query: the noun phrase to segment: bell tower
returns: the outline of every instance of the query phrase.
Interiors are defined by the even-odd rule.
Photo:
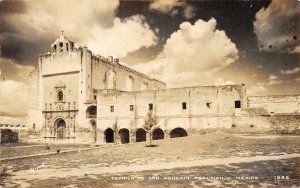
[[[60,37],[56,39],[54,43],[51,45],[51,49],[52,53],[63,53],[71,51],[73,51],[74,47],[74,42],[70,40],[64,35],[64,31],[62,29]]]

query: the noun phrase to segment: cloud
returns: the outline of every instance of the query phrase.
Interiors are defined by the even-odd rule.
[[[176,9],[180,7],[183,8],[183,13],[184,17],[188,18],[188,19],[193,17],[195,15],[194,8],[188,4],[186,0],[155,0],[150,3],[149,8],[151,10],[157,11],[163,13],[169,13],[174,16],[174,15],[178,14],[178,9]]]
[[[143,16],[137,15],[122,19],[116,17],[115,13],[119,5],[119,1],[115,0],[106,1],[86,0],[79,1],[75,3],[73,0],[47,0],[43,1],[36,0],[22,1],[24,10],[11,14],[5,14],[1,15],[0,21],[7,23],[1,34],[0,40],[2,45],[3,56],[7,58],[14,58],[20,63],[26,60],[27,65],[37,63],[37,58],[39,53],[49,52],[51,43],[60,35],[60,31],[64,30],[65,35],[72,40],[78,45],[86,45],[94,52],[104,55],[109,55],[116,54],[121,58],[130,52],[135,51],[143,47],[148,47],[156,44],[157,37],[154,31],[152,31]]]
[[[24,66],[17,64],[11,59],[0,58],[0,73],[1,71],[0,80],[0,115],[1,123],[26,123],[26,119],[28,103],[28,76],[30,72],[35,68],[31,66]]]
[[[1,76],[6,80],[12,80],[20,82],[26,82],[28,81],[28,77],[29,73],[35,68],[32,66],[23,66],[16,63],[12,59],[0,58],[0,63],[1,61],[0,68]]]
[[[167,40],[163,50],[156,59],[145,64],[139,64],[134,67],[143,72],[145,72],[166,81],[170,86],[186,84],[192,85],[193,84],[214,84],[219,78],[218,76],[214,76],[213,74],[231,64],[235,62],[238,58],[238,51],[235,45],[227,36],[225,32],[216,29],[216,20],[212,18],[209,21],[197,20],[194,25],[188,22],[184,22],[180,25],[180,29],[174,32]]]
[[[274,80],[278,79],[278,76],[277,76],[273,74],[272,73],[269,77],[269,80]]]
[[[269,80],[264,84],[267,85],[276,85],[284,83],[283,82],[283,81],[278,79],[280,78],[276,75],[272,74],[269,76]]]
[[[0,82],[0,99],[1,97],[0,104],[0,115],[1,119],[5,117],[8,118],[19,119],[19,116],[22,120],[27,114],[27,108],[28,104],[27,102],[28,92],[28,88],[26,83],[9,80],[3,80],[1,81]]]
[[[250,95],[256,95],[261,94],[267,91],[267,90],[264,85],[265,84],[260,83],[256,83],[258,84],[253,85],[247,89],[247,94]]]
[[[130,52],[136,51],[142,47],[148,47],[152,46],[156,44],[158,40],[155,34],[150,28],[146,21],[145,17],[139,15],[135,15],[122,20],[118,18],[114,18],[113,27],[104,29],[99,27],[94,28],[92,32],[92,37],[88,37],[87,46],[96,50],[93,52],[100,53],[107,56],[110,55],[115,55],[119,57],[124,57]]]
[[[298,67],[295,68],[290,70],[280,70],[280,73],[284,75],[286,75],[295,74],[300,72],[300,68]]]
[[[258,39],[259,45],[260,50],[278,52],[299,53],[300,44],[299,39],[299,25],[300,9],[299,2],[295,0],[287,0],[283,1],[279,0],[273,0],[267,8],[261,8],[256,14],[256,19],[253,24],[254,24],[254,31]]]

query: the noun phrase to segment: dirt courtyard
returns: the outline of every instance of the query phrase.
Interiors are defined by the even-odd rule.
[[[44,145],[18,146],[1,146],[1,166],[0,187],[64,187],[68,188],[79,187],[278,187],[300,187],[300,136],[247,135],[210,134],[208,135],[198,135],[180,138],[153,141],[156,147],[145,147],[146,142],[131,144],[105,147],[101,146],[84,150],[87,146],[65,145],[58,146],[49,144],[49,149]],[[57,151],[59,149],[60,153],[56,154],[10,160],[2,160],[5,158]],[[62,153],[69,150],[74,152]]]

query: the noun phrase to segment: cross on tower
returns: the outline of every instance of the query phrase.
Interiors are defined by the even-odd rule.
[[[61,35],[63,35],[64,31],[62,29],[61,31]]]

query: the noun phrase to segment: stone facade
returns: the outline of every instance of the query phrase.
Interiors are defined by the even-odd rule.
[[[96,119],[96,114],[89,114],[90,107],[96,106],[97,98],[97,90],[109,89],[109,90],[132,91],[161,89],[165,88],[165,83],[138,72],[120,63],[117,58],[110,57],[106,58],[99,55],[95,55],[86,47],[75,48],[74,43],[62,34],[51,46],[51,52],[40,55],[39,59],[38,66],[30,75],[29,82],[29,99],[28,122],[29,127],[40,133],[45,140],[56,140],[59,138],[72,141],[76,140],[81,141],[79,137],[84,137],[81,132],[76,130],[89,130]],[[86,139],[81,140],[86,142]]]
[[[39,133],[41,140],[46,141],[111,143],[116,142],[125,143],[146,140],[146,133],[143,128],[144,120],[149,112],[156,116],[158,120],[158,125],[153,131],[153,139],[158,139],[182,136],[186,136],[197,130],[205,129],[224,128],[229,129],[237,125],[243,125],[247,126],[255,124],[261,127],[270,127],[270,120],[265,118],[273,111],[288,113],[299,114],[299,96],[286,96],[281,99],[286,102],[280,103],[281,107],[276,106],[276,97],[247,97],[245,85],[205,86],[166,89],[165,83],[138,72],[122,64],[117,58],[95,55],[86,47],[75,48],[73,43],[62,34],[51,46],[51,52],[40,55],[38,66],[30,75],[29,84],[29,99],[28,124],[33,131]],[[289,100],[294,106],[289,110],[284,109],[283,105],[290,105]]]

